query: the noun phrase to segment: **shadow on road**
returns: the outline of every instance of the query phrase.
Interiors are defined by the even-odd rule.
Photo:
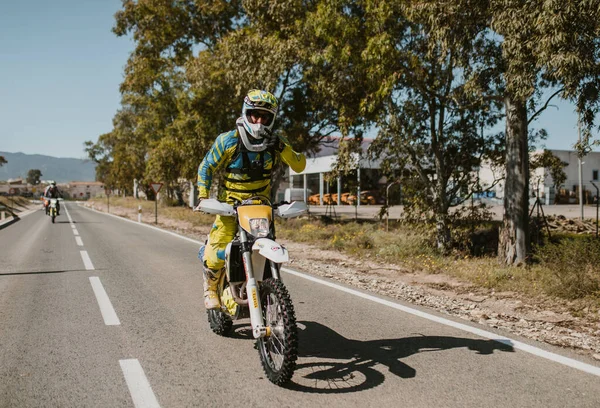
[[[20,272],[4,273],[0,272],[0,277],[5,276],[12,276],[27,275],[48,274],[55,274],[73,272],[84,272],[84,270],[80,269],[75,269],[73,270],[68,270],[46,271],[36,271]]]
[[[386,366],[390,373],[402,378],[414,378],[417,371],[400,360],[417,353],[434,352],[458,348],[466,348],[482,355],[491,355],[496,350],[513,353],[513,347],[496,341],[442,336],[417,336],[389,339],[362,341],[345,338],[326,326],[316,322],[304,321],[299,323],[299,359],[296,371],[288,388],[294,390],[318,393],[344,393],[360,391],[374,387],[384,382],[385,375],[373,367],[377,365]],[[302,359],[310,359],[310,362],[303,363]]]

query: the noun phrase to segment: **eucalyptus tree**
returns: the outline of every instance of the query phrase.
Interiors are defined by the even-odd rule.
[[[500,261],[507,264],[517,264],[527,262],[530,250],[528,227],[529,187],[528,150],[528,126],[534,114],[528,118],[527,107],[544,87],[558,87],[556,94],[576,102],[577,110],[581,113],[588,130],[593,126],[600,94],[599,45],[600,9],[597,1],[579,0],[568,2],[552,0],[541,0],[525,2],[514,0],[497,0],[485,5],[489,10],[491,28],[500,35],[504,63],[501,67],[506,87],[504,98],[506,117],[506,179],[503,226],[500,233],[499,254]]]
[[[88,141],[84,143],[86,153],[91,160],[96,163],[96,180],[101,181],[107,185],[127,193],[132,191],[134,178],[142,182],[144,177],[145,167],[145,158],[147,151],[145,141],[136,131],[138,116],[131,105],[126,105],[113,117],[113,130],[100,136],[96,142]]]
[[[318,8],[322,2],[276,0],[268,2],[249,0],[244,2],[244,18],[237,29],[222,37],[214,47],[203,51],[187,65],[187,73],[195,99],[211,104],[206,111],[220,127],[215,129],[214,137],[219,133],[233,128],[237,117],[241,111],[243,97],[250,89],[257,88],[269,90],[278,97],[280,105],[274,131],[299,151],[309,152],[318,149],[323,139],[341,130],[340,100],[323,91],[322,77],[317,74],[323,69],[314,56],[320,51],[310,28],[313,16],[319,15]],[[275,176],[275,186],[281,178],[285,169],[281,168]]]
[[[480,15],[468,13],[459,7],[444,7],[435,3],[393,2],[378,0],[328,2],[329,10],[314,21],[315,31],[330,48],[330,52],[321,52],[320,57],[326,60],[329,72],[323,71],[331,89],[341,89],[350,77],[363,91],[359,111],[364,125],[372,125],[378,130],[370,154],[381,160],[383,169],[392,174],[407,187],[412,186],[413,195],[407,197],[408,208],[415,208],[414,214],[424,214],[436,223],[438,248],[445,253],[451,246],[449,207],[461,203],[473,182],[474,172],[484,155],[495,156],[501,146],[495,136],[481,133],[481,128],[492,126],[498,119],[498,103],[488,95],[495,94],[500,83],[498,75],[488,68],[499,58],[499,50]],[[441,31],[440,27],[457,25],[461,29]],[[349,103],[351,113],[356,105]]]
[[[599,92],[598,49],[598,30],[600,9],[595,1],[581,0],[566,2],[551,0],[540,0],[524,2],[519,0],[492,0],[486,1],[454,0],[441,3],[433,0],[415,3],[407,2],[411,8],[426,16],[432,23],[432,34],[446,44],[448,36],[459,35],[464,29],[464,22],[474,17],[490,30],[490,37],[501,51],[501,58],[494,58],[485,73],[494,78],[501,78],[497,95],[490,95],[491,99],[501,100],[504,106],[505,123],[505,167],[504,216],[500,234],[498,253],[501,263],[512,265],[526,263],[530,252],[528,225],[529,190],[529,125],[548,105],[549,100],[557,96],[575,101],[588,129],[593,125],[598,103]],[[542,99],[544,91],[551,88],[558,89],[549,99]],[[445,18],[448,10],[460,10],[459,17]]]
[[[150,181],[160,180],[165,182],[167,195],[171,195],[178,185],[177,181],[180,177],[193,178],[196,172],[190,170],[198,164],[198,158],[202,153],[199,148],[207,144],[201,141],[214,136],[200,133],[202,120],[193,109],[194,102],[184,75],[184,66],[192,58],[195,49],[213,47],[223,35],[236,27],[241,17],[241,1],[208,1],[178,0],[170,2],[159,0],[124,0],[122,9],[116,13],[113,32],[119,36],[131,35],[136,45],[125,68],[125,76],[120,88],[126,105],[134,107],[136,124],[135,133],[144,144],[145,156],[148,160],[141,162],[144,178]]]

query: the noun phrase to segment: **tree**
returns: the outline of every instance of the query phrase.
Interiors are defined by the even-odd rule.
[[[411,213],[420,217],[424,215],[436,224],[438,249],[446,253],[451,245],[449,208],[461,202],[474,182],[474,171],[483,156],[495,156],[500,146],[496,137],[480,131],[483,126],[492,126],[498,119],[498,103],[488,95],[496,93],[500,77],[488,68],[499,56],[499,47],[488,36],[489,31],[481,15],[466,13],[464,7],[445,7],[436,2],[389,2],[381,0],[358,2],[322,2],[319,15],[311,19],[315,37],[325,44],[323,52],[318,53],[322,90],[331,97],[346,89],[362,89],[349,99],[340,98],[341,112],[355,112],[356,105],[364,126],[374,125],[379,131],[369,151],[372,156],[381,160],[384,173],[403,183],[403,192],[412,191],[405,202]],[[360,143],[347,143],[339,152],[338,169],[347,171],[356,151],[351,147]],[[360,121],[354,120],[353,126],[361,126]],[[461,28],[443,30],[444,26]],[[345,116],[341,123],[350,122]],[[354,104],[357,96],[360,103]],[[316,46],[309,50],[314,53]]]
[[[581,0],[569,2],[539,0],[526,2],[518,0],[495,0],[476,2],[468,0],[455,0],[442,3],[433,1],[416,2],[417,7],[435,11],[436,7],[461,9],[466,16],[476,16],[491,29],[491,39],[497,42],[502,52],[501,57],[488,67],[494,78],[501,74],[502,82],[499,93],[495,97],[503,101],[506,121],[505,134],[505,165],[506,171],[503,227],[501,227],[498,251],[499,260],[504,264],[511,265],[526,263],[530,252],[528,225],[529,193],[529,125],[539,112],[548,106],[548,99],[544,105],[541,97],[544,90],[550,88],[558,89],[551,98],[557,96],[574,100],[588,128],[593,125],[600,95],[600,69],[598,65],[600,12],[596,2]],[[438,19],[434,13],[429,12],[430,18],[438,23],[435,31],[445,37],[444,33],[460,32],[464,27],[451,20]]]
[[[8,162],[6,160],[4,157],[5,156],[0,156],[0,167],[1,167]]]
[[[504,63],[502,67],[506,88],[504,96],[506,115],[506,182],[503,226],[500,233],[499,252],[500,261],[509,265],[527,262],[530,249],[528,229],[529,186],[528,151],[528,126],[527,105],[545,87],[555,86],[560,89],[554,94],[575,101],[588,129],[593,125],[600,98],[600,69],[599,58],[600,10],[595,2],[580,0],[568,2],[538,0],[527,2],[516,0],[500,0],[490,2],[491,27],[502,37],[502,49]]]
[[[563,185],[567,178],[564,168],[569,164],[563,161],[552,153],[550,150],[545,149],[540,153],[534,155],[530,164],[530,169],[533,170],[540,168],[544,168],[544,179],[548,173],[552,178],[552,184],[555,191],[556,192],[554,205],[558,203],[558,190],[562,184]]]
[[[36,185],[40,183],[40,179],[42,176],[41,170],[37,169],[32,169],[28,171],[26,179],[27,183],[31,185]]]

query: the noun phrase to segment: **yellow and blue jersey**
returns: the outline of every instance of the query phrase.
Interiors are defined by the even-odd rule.
[[[287,141],[283,140],[284,147],[281,152],[274,150],[266,150],[262,152],[252,152],[245,150],[239,138],[238,130],[233,130],[219,135],[199,166],[197,183],[199,191],[199,198],[208,198],[213,179],[214,172],[222,166],[226,166],[222,184],[222,188],[218,198],[221,201],[233,202],[235,200],[243,200],[255,195],[270,197],[271,191],[271,172],[280,160],[287,164],[296,172],[302,172],[306,165],[306,160],[304,155],[293,150]]]

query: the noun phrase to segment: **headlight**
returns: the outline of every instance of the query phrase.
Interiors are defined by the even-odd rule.
[[[269,232],[269,220],[266,218],[253,218],[249,219],[250,229],[250,234],[257,238],[264,237],[268,236]]]

